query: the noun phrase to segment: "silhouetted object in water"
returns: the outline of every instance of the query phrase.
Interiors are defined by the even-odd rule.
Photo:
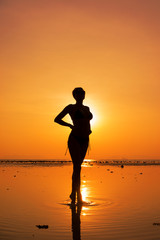
[[[153,225],[158,226],[160,226],[160,223],[155,222],[154,224],[153,222]]]
[[[70,207],[72,211],[72,226],[73,240],[81,240],[81,230],[80,226],[81,222],[80,221],[80,217],[82,206],[82,204],[78,204],[77,206],[74,204],[73,203]]]
[[[36,225],[37,228],[42,229],[48,229],[49,226],[47,225]]]
[[[91,120],[93,116],[89,109],[89,107],[83,105],[83,101],[85,97],[85,91],[81,88],[75,88],[72,93],[74,98],[77,102],[74,104],[70,104],[63,109],[57,116],[54,121],[64,126],[70,127],[72,130],[69,136],[68,141],[68,146],[70,154],[72,159],[73,165],[72,186],[72,191],[70,197],[72,201],[72,203],[75,203],[77,196],[77,201],[78,203],[82,202],[82,196],[80,190],[80,181],[81,165],[85,157],[88,148],[89,140],[89,136],[91,133],[90,124],[90,120]],[[73,124],[73,125],[62,120],[67,114],[69,114],[72,120]]]

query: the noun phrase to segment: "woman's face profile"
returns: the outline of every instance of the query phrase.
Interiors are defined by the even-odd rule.
[[[85,93],[81,91],[80,91],[76,93],[74,97],[76,101],[77,99],[77,101],[80,100],[78,101],[83,101],[85,98]]]

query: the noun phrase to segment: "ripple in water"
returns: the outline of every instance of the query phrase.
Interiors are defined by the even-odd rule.
[[[67,200],[65,200],[65,201],[58,204],[62,205],[70,206],[74,205],[76,206],[81,205],[85,207],[90,207],[95,206],[101,208],[109,207],[109,206],[113,205],[114,202],[113,201],[108,199],[104,200],[97,200],[99,199],[94,200],[94,199],[91,201],[84,201],[80,204],[76,203],[74,204],[73,205],[69,199]]]

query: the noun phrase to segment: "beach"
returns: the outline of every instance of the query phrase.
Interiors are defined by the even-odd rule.
[[[141,163],[143,164],[122,164],[118,163],[112,164],[107,164],[103,162],[87,162],[82,166],[81,179],[81,188],[84,204],[81,206],[71,206],[69,196],[71,190],[72,162],[39,163],[35,161],[27,164],[23,163],[0,163],[0,240],[7,240],[29,239],[48,240],[52,239],[57,240],[67,239],[96,240],[124,239],[129,240],[160,240],[160,194],[159,190],[160,174],[160,165]]]

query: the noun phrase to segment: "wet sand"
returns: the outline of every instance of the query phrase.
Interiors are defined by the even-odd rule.
[[[160,232],[160,194],[159,190],[160,174],[160,166],[152,165],[146,166],[145,163],[138,166],[136,164],[127,166],[119,164],[93,163],[86,163],[82,168],[82,193],[85,204],[81,206],[70,206],[69,196],[71,188],[71,184],[72,166],[70,162],[66,163],[61,162],[54,164],[40,164],[34,163],[22,164],[0,164],[0,239],[6,240],[31,239],[42,239],[47,240],[52,239],[56,240],[67,239],[80,239],[84,240],[97,239],[107,240],[114,239],[125,239],[130,240],[134,239],[149,240],[159,240]]]

